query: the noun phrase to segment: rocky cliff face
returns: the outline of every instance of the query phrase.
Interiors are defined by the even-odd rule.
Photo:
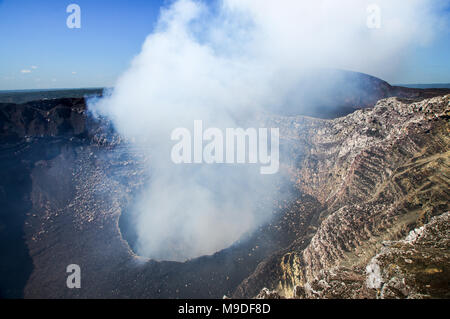
[[[432,218],[449,211],[449,103],[450,95],[419,101],[404,100],[393,98],[379,101],[373,109],[360,110],[345,117],[329,121],[319,121],[302,117],[268,119],[269,124],[283,126],[282,134],[294,147],[301,143],[301,159],[287,165],[292,180],[300,190],[315,197],[326,207],[320,214],[321,223],[306,248],[295,242],[281,254],[266,261],[264,265],[238,287],[235,297],[255,296],[258,290],[264,287],[275,290],[281,295],[289,297],[353,298],[403,296],[413,296],[408,293],[401,294],[377,293],[377,285],[366,285],[368,275],[365,271],[374,256],[381,252],[386,242],[403,238],[413,229],[425,225],[431,229],[436,223],[428,224]],[[436,257],[443,262],[434,274],[443,280],[440,284],[448,286],[448,273],[442,274],[448,266],[446,258]],[[430,249],[449,251],[448,232],[439,232],[444,248],[439,244],[434,245],[429,241]],[[434,293],[431,287],[429,293],[413,295],[437,297],[442,296],[442,291]],[[388,255],[392,258],[400,251],[392,249]],[[416,261],[411,262],[411,268],[416,266]],[[393,268],[395,263],[384,265]]]
[[[107,123],[89,118],[83,99],[63,99],[17,105],[3,104],[0,108],[1,165],[0,200],[5,209],[0,216],[1,242],[16,242],[18,250],[8,250],[9,245],[1,246],[3,274],[9,274],[26,264],[14,282],[4,276],[0,278],[1,294],[7,296],[80,298],[85,297],[220,298],[224,295],[244,297],[333,298],[448,297],[449,277],[448,251],[449,169],[449,95],[431,98],[409,99],[390,98],[379,101],[374,108],[359,110],[344,117],[328,120],[297,116],[260,115],[257,120],[266,127],[281,127],[282,177],[290,182],[279,184],[280,200],[273,204],[273,220],[228,249],[183,263],[151,261],[135,255],[123,237],[119,224],[137,191],[151,178],[146,168],[150,159],[121,139]],[[67,289],[65,267],[74,262],[82,268],[82,289]],[[18,233],[4,232],[16,228]],[[13,255],[20,250],[21,256]]]
[[[427,298],[431,297],[444,298],[450,298],[448,289],[450,281],[449,273],[450,261],[450,240],[449,236],[450,230],[450,214],[447,212],[441,215],[433,217],[430,222],[412,231],[404,240],[385,242],[384,246],[378,254],[370,260],[366,268],[366,287],[377,290],[377,298]]]

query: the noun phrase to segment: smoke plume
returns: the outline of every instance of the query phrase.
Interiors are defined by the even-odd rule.
[[[300,78],[312,77],[316,68],[346,69],[367,73],[384,78],[390,78],[404,67],[400,61],[407,61],[408,52],[431,41],[438,24],[434,14],[437,5],[432,0],[376,1],[380,15],[380,28],[368,28],[368,2],[359,0],[272,1],[256,0],[227,0],[211,2],[179,0],[162,9],[155,30],[145,40],[141,51],[133,60],[129,68],[118,80],[111,94],[90,104],[91,110],[112,120],[118,132],[147,150],[151,159],[151,182],[138,198],[133,211],[137,241],[136,249],[138,254],[156,259],[181,260],[215,252],[228,246],[245,234],[270,218],[270,209],[261,207],[261,199],[270,200],[275,191],[274,177],[259,175],[259,168],[252,165],[217,165],[196,164],[176,165],[171,162],[171,131],[180,127],[192,129],[194,120],[202,120],[205,127],[234,128],[250,123],[254,113],[291,101],[301,110],[303,101],[290,98]]]

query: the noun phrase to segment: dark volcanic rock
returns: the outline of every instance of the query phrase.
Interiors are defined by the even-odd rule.
[[[53,100],[29,102],[25,104],[0,104],[0,136],[3,141],[15,141],[27,137],[42,137],[57,136],[61,137],[66,136],[70,137],[75,136],[84,132],[86,123],[84,99],[63,99],[59,100]]]
[[[26,103],[32,101],[45,101],[55,99],[61,99],[69,97],[74,98],[82,98],[87,97],[102,96],[104,89],[102,88],[86,88],[84,89],[65,89],[43,90],[28,90],[6,91],[0,91],[0,103],[10,103],[19,104]]]

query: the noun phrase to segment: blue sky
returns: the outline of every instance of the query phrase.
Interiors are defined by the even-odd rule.
[[[74,1],[54,0],[0,0],[0,89],[8,89],[86,87],[111,86],[118,75],[125,70],[133,56],[137,55],[145,38],[153,29],[163,1],[135,0],[131,1],[115,0],[80,0]],[[76,2],[81,8],[81,29],[68,29],[65,21],[69,15],[66,11],[67,5]],[[31,73],[21,73],[22,70],[31,70]]]
[[[0,90],[17,89],[97,87],[113,85],[116,79],[127,67],[134,56],[138,54],[145,38],[154,28],[161,6],[169,4],[168,0],[79,0],[75,1],[53,0],[0,0]],[[428,46],[414,50],[410,55],[413,67],[406,70],[396,78],[384,80],[397,83],[450,83],[450,31],[437,36],[434,42]],[[74,2],[81,6],[82,29],[69,29],[66,25],[67,16],[66,7]],[[448,5],[447,14],[450,9]]]

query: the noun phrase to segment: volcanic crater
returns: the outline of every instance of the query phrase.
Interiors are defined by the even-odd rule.
[[[2,178],[0,186],[2,243],[11,242],[14,249],[2,245],[2,275],[14,272],[15,276],[1,276],[1,297],[53,298],[221,298],[225,295],[231,297],[348,298],[405,297],[448,297],[449,269],[449,247],[434,247],[433,242],[448,243],[448,224],[445,213],[449,210],[449,96],[443,92],[417,91],[395,89],[399,97],[382,98],[374,105],[335,119],[320,119],[297,115],[260,114],[257,120],[265,127],[280,127],[281,147],[291,155],[281,163],[282,180],[276,190],[282,195],[271,204],[271,219],[230,246],[215,253],[181,262],[156,260],[136,255],[134,251],[136,239],[130,217],[136,197],[151,177],[145,152],[133,147],[116,133],[108,121],[89,117],[84,98],[68,98],[28,102],[21,104],[5,103],[0,105]],[[82,289],[66,289],[66,270],[68,264],[79,264],[82,271]],[[414,267],[415,261],[424,260],[422,252],[439,251],[432,257],[434,273],[426,267]],[[376,263],[380,270],[379,286],[368,285],[368,266]],[[409,232],[422,228],[423,239],[400,245]],[[397,267],[394,275],[390,274],[393,263]],[[404,254],[409,262],[402,262]]]

